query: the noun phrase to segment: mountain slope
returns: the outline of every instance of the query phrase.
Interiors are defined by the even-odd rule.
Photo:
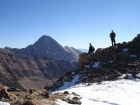
[[[79,52],[73,48],[73,50],[74,52],[65,51],[67,50],[64,48],[56,41],[49,36],[46,36],[44,35],[38,39],[33,45],[30,45],[25,48],[19,49],[15,48],[5,47],[4,49],[0,49],[0,64],[1,62],[0,69],[0,76],[2,77],[0,81],[1,84],[9,86],[14,86],[21,89],[26,90],[33,87],[36,88],[41,88],[45,86],[46,84],[50,84],[54,82],[58,77],[62,76],[67,72],[72,71],[78,69],[79,66],[77,61],[79,57],[80,51]]]
[[[79,54],[83,53],[82,52],[72,47],[66,46],[63,48],[68,52],[72,54],[72,56],[73,56],[77,59],[79,59]]]
[[[20,89],[24,90],[28,90],[28,89],[33,87],[36,88],[43,88],[46,84],[50,84],[51,83],[57,78],[64,75],[67,72],[74,70],[78,68],[78,63],[76,62],[72,62],[68,61],[51,59],[46,57],[20,57],[16,55],[10,53],[6,53],[2,51],[0,51],[0,84],[6,85],[10,87],[20,88]]]
[[[44,35],[36,41],[33,45],[30,45],[25,48],[20,49],[12,48],[14,49],[8,48],[6,48],[4,49],[10,52],[24,57],[25,56],[40,57],[46,57],[54,59],[63,60],[76,61],[78,61],[79,55],[80,50],[78,53],[76,51],[75,53],[77,53],[77,54],[74,54],[70,52],[67,52],[59,43],[49,36],[46,36]]]

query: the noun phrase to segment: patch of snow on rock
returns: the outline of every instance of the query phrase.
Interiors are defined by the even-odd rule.
[[[132,57],[136,58],[138,56],[135,54],[129,56]]]
[[[123,51],[126,52],[127,52],[129,48],[124,48]]]
[[[0,105],[11,105],[8,103],[4,102],[0,102]]]
[[[101,62],[95,62],[94,66],[93,64],[92,66],[96,68],[98,68],[100,63]]]

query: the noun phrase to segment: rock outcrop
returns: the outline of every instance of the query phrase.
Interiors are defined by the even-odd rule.
[[[79,55],[79,69],[72,72],[70,72],[66,73],[64,77],[60,77],[49,89],[52,91],[58,90],[66,83],[72,82],[74,78],[78,76],[78,78],[76,82],[75,80],[75,84],[82,83],[88,83],[87,86],[89,86],[93,83],[99,83],[106,80],[108,81],[110,80],[114,80],[122,78],[127,79],[135,78],[139,79],[140,78],[138,74],[140,73],[140,51],[139,47],[140,43],[140,35],[137,35],[131,42],[125,43],[127,42],[119,43],[115,46],[113,46],[106,48],[102,49],[102,48],[97,49],[95,53],[93,54],[91,54],[83,53]],[[123,73],[124,75],[125,76],[121,77]]]
[[[80,69],[81,68],[85,67],[85,65],[90,63],[92,59],[92,56],[91,58],[92,54],[91,56],[87,53],[83,53],[79,55],[79,62],[78,60],[79,64]]]

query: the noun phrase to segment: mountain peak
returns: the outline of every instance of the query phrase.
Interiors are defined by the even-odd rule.
[[[42,35],[39,39],[50,38],[52,39],[51,36],[46,35]]]
[[[43,37],[49,37],[51,36],[45,35],[40,36]]]
[[[51,36],[45,35],[43,35],[36,41],[40,43],[41,42],[42,43],[43,42],[47,44],[49,44],[47,43],[51,41],[52,42],[56,42]]]

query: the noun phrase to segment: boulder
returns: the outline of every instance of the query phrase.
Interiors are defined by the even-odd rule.
[[[131,79],[131,76],[129,75],[127,75],[123,78],[126,79]]]
[[[82,68],[87,64],[89,64],[91,60],[91,56],[87,53],[83,53],[79,55],[79,62],[78,60],[79,64],[79,67]]]
[[[12,101],[17,101],[18,99],[18,97],[16,95],[12,94],[10,94],[10,98],[8,98]]]
[[[10,99],[10,93],[6,91],[8,90],[5,88],[4,87],[1,91],[1,95],[2,97]]]
[[[63,97],[62,100],[63,101],[69,102],[69,99],[65,97]]]
[[[48,105],[44,103],[40,100],[37,100],[36,98],[28,100],[26,103],[22,104],[25,105]]]
[[[28,94],[24,97],[27,99],[34,99],[36,97],[31,94]]]
[[[7,89],[8,92],[15,91],[21,92],[21,90],[17,88],[11,87]]]
[[[34,96],[39,95],[46,96],[44,97],[49,98],[49,94],[47,90],[43,89],[37,89],[33,88],[35,89],[29,89],[29,93],[34,95]]]
[[[96,51],[96,53],[102,53],[103,49],[104,48],[98,48]]]
[[[44,88],[45,90],[49,90],[50,86],[47,84]]]
[[[72,99],[78,100],[82,99],[79,97],[73,97]]]
[[[129,55],[129,53],[127,52],[123,52],[121,53],[124,58],[127,58]]]
[[[24,101],[23,99],[20,99],[15,102],[10,104],[11,105],[23,105]]]
[[[93,57],[94,60],[97,61],[101,61],[101,57],[99,53],[95,52],[94,56]]]
[[[127,43],[125,42],[123,42],[121,46],[123,47],[121,48],[126,48],[127,47]]]
[[[81,105],[82,102],[78,100],[74,99],[69,99],[69,102],[68,103],[72,104],[76,104]]]
[[[72,92],[73,95],[78,96],[80,95],[78,95],[74,92]]]
[[[64,94],[62,92],[58,92],[57,94],[58,96],[62,96]]]
[[[140,41],[140,34],[138,34],[137,37]]]
[[[92,86],[94,84],[92,83],[88,83],[87,86]]]
[[[64,94],[69,94],[69,92],[68,91],[64,91],[63,95]]]

